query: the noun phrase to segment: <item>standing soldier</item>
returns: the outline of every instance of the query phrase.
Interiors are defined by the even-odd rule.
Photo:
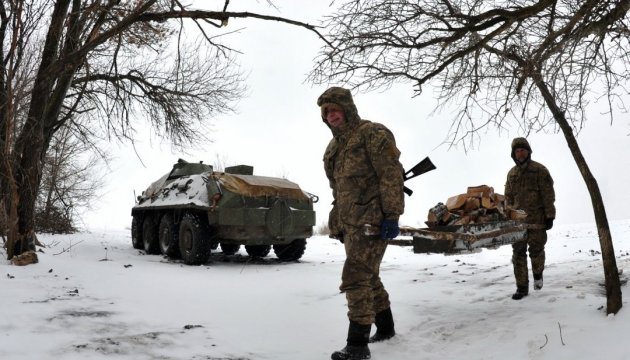
[[[347,346],[331,355],[332,360],[371,358],[368,343],[386,340],[395,335],[393,318],[388,294],[379,278],[379,268],[387,246],[387,240],[396,237],[399,233],[398,220],[404,209],[403,177],[405,172],[399,161],[400,153],[396,146],[393,134],[384,125],[361,119],[348,89],[333,87],[325,91],[317,100],[323,120],[332,131],[333,137],[324,154],[324,166],[333,194],[334,202],[329,218],[330,236],[344,243],[346,258],[343,269],[340,290],[346,294],[349,323]],[[369,338],[372,322],[376,325],[376,334]]]
[[[525,138],[520,137],[513,139],[511,147],[511,156],[516,164],[508,173],[505,188],[505,197],[507,205],[513,208],[524,210],[527,214],[526,222],[530,224],[539,225],[538,229],[533,228],[527,231],[527,241],[518,242],[513,244],[513,253],[512,260],[517,288],[516,292],[512,295],[512,299],[519,300],[528,295],[529,285],[527,257],[527,250],[531,259],[534,282],[534,290],[540,290],[543,286],[543,273],[545,262],[545,253],[544,248],[547,241],[547,235],[546,231],[552,228],[556,213],[554,204],[555,196],[552,177],[546,167],[539,163],[531,160],[531,147]]]

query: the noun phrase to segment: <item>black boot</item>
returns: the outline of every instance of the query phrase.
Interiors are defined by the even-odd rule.
[[[528,288],[526,287],[517,287],[517,291],[512,295],[512,299],[515,300],[519,300],[528,295]]]
[[[390,339],[395,335],[393,315],[392,316],[391,308],[378,312],[375,317],[376,332],[369,340],[370,343],[378,342]]]
[[[533,274],[534,280],[534,290],[541,290],[543,286],[543,277],[542,273],[540,274]]]
[[[371,325],[362,325],[351,320],[349,325],[347,341],[347,345],[342,349],[333,353],[331,356],[331,360],[365,360],[371,358],[371,354],[367,344],[371,328]]]

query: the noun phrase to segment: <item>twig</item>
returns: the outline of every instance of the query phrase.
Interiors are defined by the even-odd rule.
[[[563,340],[562,333],[562,331],[560,323],[558,321],[558,324],[560,335],[561,342],[564,347],[566,345]]]
[[[254,260],[254,257],[253,256],[249,256],[247,260],[244,262],[240,272],[242,274],[245,268],[248,264]]]
[[[108,248],[106,247],[104,247],[105,251],[105,258],[100,260],[101,261],[109,261],[107,255]]]
[[[547,344],[548,342],[548,338],[546,334],[544,335],[545,337],[545,343],[538,349],[540,349],[544,348]]]
[[[47,247],[52,248],[57,246],[60,242],[61,241],[56,240],[46,246]]]
[[[70,244],[71,245],[67,248],[62,248],[62,251],[58,253],[52,254],[55,255],[59,255],[63,253],[67,252],[73,247],[84,241],[82,240],[80,241],[76,242],[78,243]]]

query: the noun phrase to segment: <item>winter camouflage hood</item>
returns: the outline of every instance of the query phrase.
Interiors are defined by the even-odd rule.
[[[514,138],[511,145],[511,157],[517,165],[519,164],[515,156],[515,150],[518,148],[526,149],[529,152],[527,160],[524,162],[529,162],[527,161],[531,160],[531,155],[532,151],[530,146],[526,138],[520,137],[516,138]]]
[[[339,87],[331,87],[319,96],[317,103],[321,111],[321,118],[331,130],[334,136],[336,136],[346,131],[355,127],[359,123],[360,117],[357,109],[354,103],[351,92],[349,90]],[[333,104],[338,105],[344,110],[346,124],[340,129],[334,129],[329,126],[326,120],[326,112],[328,107]]]

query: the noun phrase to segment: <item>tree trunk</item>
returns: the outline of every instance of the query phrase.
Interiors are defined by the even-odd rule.
[[[10,260],[13,256],[16,243],[19,241],[19,233],[17,223],[17,207],[20,199],[16,182],[15,175],[11,164],[12,156],[11,147],[15,130],[14,104],[10,99],[14,96],[12,84],[13,76],[13,68],[14,64],[13,57],[10,57],[9,61],[0,65],[0,152],[2,159],[0,162],[0,205],[2,208],[6,229],[0,229],[6,231],[7,239],[7,259]],[[4,41],[8,24],[8,19],[4,16],[0,26],[1,32],[0,41]],[[0,44],[0,58],[5,59],[4,47]]]
[[[27,250],[35,250],[34,222],[35,210],[35,206],[42,173],[42,158],[45,147],[43,136],[43,130],[40,123],[35,122],[35,124],[28,133],[33,134],[27,139],[20,135],[16,143],[16,148],[20,149],[19,154],[21,155],[17,162],[17,167],[15,168],[16,180],[20,196],[17,208],[19,241],[16,243],[15,256]],[[27,127],[30,120],[27,120]]]
[[[6,217],[7,237],[7,260],[9,260],[15,255],[15,246],[19,239],[19,230],[17,224],[18,215],[17,206],[19,202],[19,196],[16,185],[10,165],[6,165],[5,169],[7,172],[6,180],[8,183],[8,191],[2,195],[6,196],[2,200]],[[4,161],[8,163],[8,159]]]
[[[53,219],[53,197],[56,181],[57,183],[57,174],[59,165],[57,162],[57,155],[55,152],[55,156],[50,158],[50,161],[48,162],[48,166],[50,170],[46,172],[46,178],[42,180],[44,180],[44,184],[46,192],[46,198],[45,203],[43,209],[39,214],[38,224],[40,224],[49,229]]]
[[[66,21],[66,14],[71,0],[57,0],[55,4],[52,14],[37,74],[34,83],[27,117],[22,129],[16,140],[14,153],[16,157],[13,173],[19,194],[19,201],[17,205],[17,217],[18,237],[16,241],[15,256],[29,249],[34,250],[35,245],[34,222],[34,213],[36,200],[42,172],[43,157],[50,142],[50,136],[46,128],[57,119],[58,110],[62,105],[54,103],[51,99],[55,85],[64,74],[52,73],[50,69],[51,64],[58,60],[57,55],[59,45],[63,38],[63,28]],[[55,100],[63,102],[63,98]]]
[[[590,170],[584,158],[573,133],[573,131],[564,114],[564,111],[560,109],[543,78],[541,74],[534,74],[533,80],[540,91],[546,103],[560,127],[564,135],[570,150],[585,182],[591,198],[602,253],[607,301],[607,314],[615,314],[622,308],[622,296],[619,277],[612,240],[602,196],[596,180]]]

